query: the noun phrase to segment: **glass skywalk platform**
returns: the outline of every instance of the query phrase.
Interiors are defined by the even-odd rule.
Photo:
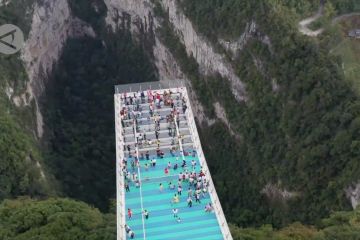
[[[186,88],[181,86],[166,88],[158,84],[117,86],[115,98],[116,136],[117,158],[117,239],[179,240],[183,239],[202,240],[209,240],[232,239],[231,235],[210,175],[202,150]],[[175,208],[178,212],[175,217],[173,212]],[[127,92],[134,88],[138,92]],[[131,212],[131,218],[127,211]],[[190,198],[192,204],[188,203]]]

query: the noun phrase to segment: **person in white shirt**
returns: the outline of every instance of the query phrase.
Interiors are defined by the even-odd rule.
[[[155,167],[156,165],[156,159],[154,157],[152,160],[152,166]]]
[[[172,210],[174,217],[174,218],[178,218],[178,210],[179,209],[175,208]]]
[[[195,160],[192,160],[191,165],[192,165],[192,169],[195,170],[196,166],[196,164]]]
[[[189,184],[192,185],[194,180],[192,176],[189,178]]]
[[[180,186],[178,186],[178,195],[181,196],[182,191],[182,187]]]
[[[128,234],[128,236],[132,239],[134,239],[135,235],[133,231],[131,229]]]
[[[207,192],[207,188],[205,186],[202,191],[202,194],[205,199],[205,197]]]

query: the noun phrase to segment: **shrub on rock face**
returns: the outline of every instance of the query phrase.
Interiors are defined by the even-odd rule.
[[[14,120],[5,115],[0,117],[0,200],[11,197],[22,195],[27,195],[42,194],[44,191],[44,185],[41,181],[39,170],[33,161],[37,153],[32,147],[31,141],[27,135],[21,130]]]

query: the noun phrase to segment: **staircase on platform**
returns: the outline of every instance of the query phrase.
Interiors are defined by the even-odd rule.
[[[125,228],[126,224],[135,235],[134,239],[161,240],[178,240],[182,239],[203,240],[218,240],[222,239],[233,240],[230,232],[208,168],[201,145],[189,99],[187,89],[181,84],[167,87],[151,84],[133,84],[129,85],[116,87],[115,102],[116,147],[117,199],[117,240],[131,239]],[[201,192],[200,204],[196,202],[192,195],[193,206],[189,208],[187,203],[188,195],[189,181],[179,181],[179,176],[186,171],[199,174],[200,170],[205,176],[206,182],[202,181],[201,190],[207,189],[206,193]],[[160,95],[163,99],[164,93],[174,102],[174,108],[161,102],[160,107],[154,106],[153,115],[149,110],[150,103],[149,95]],[[183,189],[179,203],[172,203],[173,198],[177,191],[177,184],[181,184]],[[155,130],[157,124],[153,123],[155,118],[159,118],[158,137],[160,142],[156,142]],[[180,113],[171,115],[176,119],[170,123],[167,118],[176,108]],[[210,202],[213,208],[213,212],[205,212],[205,208]],[[124,170],[124,159],[128,160],[126,168],[130,175],[130,180]],[[173,216],[172,210],[177,207],[179,219]],[[133,215],[130,220],[127,215],[127,209],[132,209]],[[125,181],[130,185],[130,192],[125,192]],[[144,209],[150,213],[147,220],[143,213]],[[131,167],[131,162],[136,162],[138,159],[139,163],[136,167]],[[121,111],[127,108],[128,114],[121,116]],[[156,166],[152,167],[151,162],[154,157],[156,161]],[[175,190],[168,187],[170,182],[175,185]],[[157,155],[157,150],[165,153],[161,157]],[[164,173],[170,162],[169,174]],[[194,159],[196,164],[194,169],[191,164]],[[131,178],[135,173],[137,177],[137,181]],[[149,160],[146,159],[146,152],[150,155]],[[163,191],[160,191],[160,184],[163,184]],[[177,163],[178,167],[175,171],[173,167]],[[182,168],[183,160],[187,166]],[[196,188],[192,184],[193,194]],[[182,111],[185,104],[187,106],[186,110]],[[171,155],[170,148],[175,149]],[[130,97],[134,98],[130,104]]]

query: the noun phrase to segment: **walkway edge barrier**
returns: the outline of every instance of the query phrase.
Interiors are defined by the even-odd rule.
[[[117,211],[116,209],[117,215],[117,240],[126,240],[126,233],[125,229],[126,219],[125,198],[124,177],[122,171],[122,165],[123,165],[122,161],[124,158],[124,154],[123,150],[124,146],[124,142],[122,138],[121,139],[123,128],[122,130],[122,125],[120,116],[121,104],[121,94],[115,94],[115,118],[116,140],[116,185],[117,191],[116,195]]]

